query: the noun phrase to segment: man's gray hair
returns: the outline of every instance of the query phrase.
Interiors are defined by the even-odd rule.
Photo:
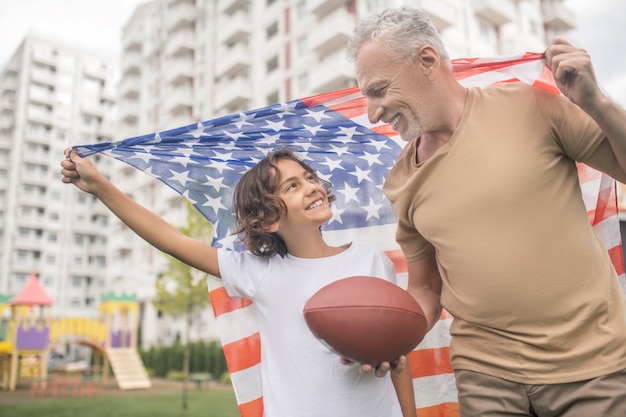
[[[404,6],[400,7],[387,9],[377,14],[373,14],[361,20],[354,30],[351,38],[347,44],[347,56],[349,61],[354,61],[362,44],[370,39],[382,43],[391,53],[401,60],[413,62],[417,51],[424,45],[430,45],[437,51],[445,65],[450,66],[450,59],[443,42],[438,32],[427,15],[419,9]]]

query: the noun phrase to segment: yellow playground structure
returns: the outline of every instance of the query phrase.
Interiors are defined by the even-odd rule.
[[[123,294],[118,296],[112,293],[102,296],[100,305],[98,319],[82,318],[51,318],[52,300],[40,284],[37,273],[33,273],[20,293],[14,296],[0,294],[0,389],[15,390],[18,382],[33,383],[48,380],[48,354],[60,346],[74,344],[87,345],[93,349],[94,360],[103,384],[107,383],[110,376],[110,368],[120,390],[149,388],[151,383],[137,350],[137,328],[138,304],[135,296]],[[4,312],[10,309],[8,317]]]

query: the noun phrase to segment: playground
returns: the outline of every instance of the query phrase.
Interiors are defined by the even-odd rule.
[[[118,390],[150,389],[152,383],[137,351],[137,324],[138,304],[135,295],[117,294],[110,293],[102,296],[98,311],[98,318],[72,317],[53,318],[52,312],[53,299],[49,297],[41,285],[37,274],[33,273],[21,291],[15,296],[0,294],[0,391],[27,391],[30,397],[41,396],[53,397],[70,395],[77,396],[92,396],[102,393],[112,385]],[[92,359],[90,364],[78,367],[70,367],[57,371],[50,366],[49,359],[52,353],[68,345],[84,345],[92,350]]]

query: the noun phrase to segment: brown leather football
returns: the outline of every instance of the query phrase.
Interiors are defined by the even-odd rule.
[[[420,342],[426,333],[427,323],[424,313],[417,301],[406,291],[393,283],[379,278],[364,276],[354,276],[336,281],[322,288],[311,297],[304,306],[303,312],[306,323],[314,335],[325,345],[340,356],[360,363],[376,365],[384,361],[394,362],[399,356],[409,354]]]

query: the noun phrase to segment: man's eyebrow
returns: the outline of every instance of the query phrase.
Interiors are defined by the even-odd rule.
[[[379,90],[384,86],[384,82],[380,81],[377,81],[370,83],[362,92],[365,96],[374,94],[377,90]]]

